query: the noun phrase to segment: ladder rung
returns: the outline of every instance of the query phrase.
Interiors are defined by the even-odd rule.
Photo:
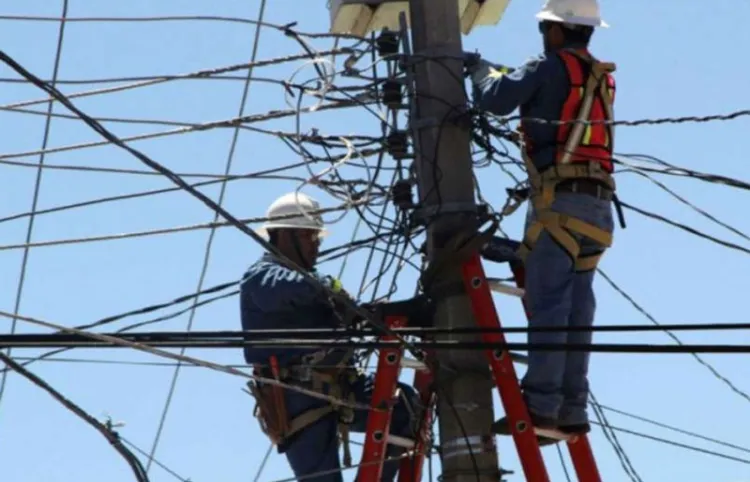
[[[523,289],[507,284],[501,282],[497,280],[488,279],[487,281],[491,290],[491,291],[521,298],[523,297],[525,292]]]
[[[576,436],[568,434],[556,429],[543,429],[534,427],[534,432],[538,435],[544,437],[561,441],[567,441],[571,440]]]
[[[412,368],[418,370],[427,370],[427,366],[422,362],[418,360],[406,358],[405,357],[401,359],[401,366],[405,368]]]
[[[414,441],[408,438],[389,434],[387,440],[388,444],[394,445],[408,449],[413,449],[415,445]]]

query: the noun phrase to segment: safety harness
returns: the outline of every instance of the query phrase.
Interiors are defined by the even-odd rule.
[[[558,52],[566,65],[571,85],[571,90],[563,109],[562,124],[558,130],[556,163],[539,172],[533,163],[527,146],[521,151],[528,173],[530,188],[530,197],[537,219],[528,227],[518,253],[524,261],[545,229],[553,239],[562,246],[575,262],[575,269],[580,272],[595,269],[606,248],[612,246],[612,234],[579,219],[553,211],[552,207],[559,184],[580,180],[591,180],[601,184],[600,194],[605,194],[605,189],[614,194],[615,182],[612,176],[612,153],[613,137],[612,133],[614,82],[609,74],[615,71],[615,64],[596,61],[587,53],[566,49]],[[580,256],[580,243],[575,235],[585,236],[602,245],[603,249],[596,254]],[[590,67],[588,77],[584,78],[582,62]],[[597,121],[593,125],[589,122],[593,114]],[[592,135],[598,129],[599,136]],[[573,118],[577,106],[577,115]]]
[[[275,445],[281,445],[293,436],[331,413],[338,413],[338,429],[344,450],[343,462],[346,467],[351,466],[351,456],[349,440],[349,428],[354,419],[353,407],[336,404],[329,404],[306,411],[290,419],[286,408],[285,389],[278,385],[263,384],[251,379],[247,384],[251,394],[256,400],[254,415],[258,420],[262,430]],[[349,365],[349,361],[355,351],[349,350],[337,365],[323,368],[300,364],[287,367],[279,367],[276,357],[270,357],[270,375],[275,379],[286,384],[309,388],[317,393],[327,393],[330,397],[347,402],[352,406],[355,402],[355,395],[349,388],[356,380],[359,374],[356,368]],[[268,376],[269,367],[255,365],[254,376]]]

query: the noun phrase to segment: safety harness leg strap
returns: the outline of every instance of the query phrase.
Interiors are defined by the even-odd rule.
[[[536,212],[537,218],[528,228],[518,252],[521,259],[525,261],[526,257],[533,248],[542,232],[547,231],[552,238],[561,246],[576,263],[577,270],[584,271],[594,268],[582,269],[578,269],[579,265],[583,268],[590,266],[601,258],[601,254],[597,255],[585,256],[586,261],[577,262],[580,258],[580,245],[573,233],[584,236],[595,241],[605,247],[611,247],[613,238],[612,234],[595,226],[576,218],[548,210]]]
[[[288,431],[285,435],[285,438],[291,437],[292,435],[309,426],[331,413],[335,411],[333,405],[329,405],[309,410],[292,419],[288,424]]]
[[[600,252],[596,253],[579,257],[575,263],[575,272],[585,272],[595,270],[605,251]]]

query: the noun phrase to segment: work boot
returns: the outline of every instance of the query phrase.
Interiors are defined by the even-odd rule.
[[[557,428],[562,432],[569,435],[583,435],[589,433],[591,429],[589,422],[581,424],[565,425],[561,425]]]
[[[532,425],[536,428],[551,430],[557,429],[557,425],[556,420],[550,418],[537,415],[532,412],[529,413]],[[493,423],[491,429],[493,433],[500,435],[511,435],[512,433],[509,421],[507,417],[502,417],[502,418]],[[558,442],[558,440],[538,435],[537,436],[537,440],[540,447],[556,443]]]

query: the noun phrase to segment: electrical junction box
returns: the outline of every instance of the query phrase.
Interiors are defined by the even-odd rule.
[[[404,11],[409,24],[409,2],[405,0],[329,0],[328,5],[331,17],[330,33],[334,33],[364,36],[371,32],[386,28],[393,31],[399,30],[399,15]],[[461,32],[466,35],[470,34],[475,27],[481,25],[489,26],[498,24],[511,0],[457,0],[458,11],[461,21]]]

